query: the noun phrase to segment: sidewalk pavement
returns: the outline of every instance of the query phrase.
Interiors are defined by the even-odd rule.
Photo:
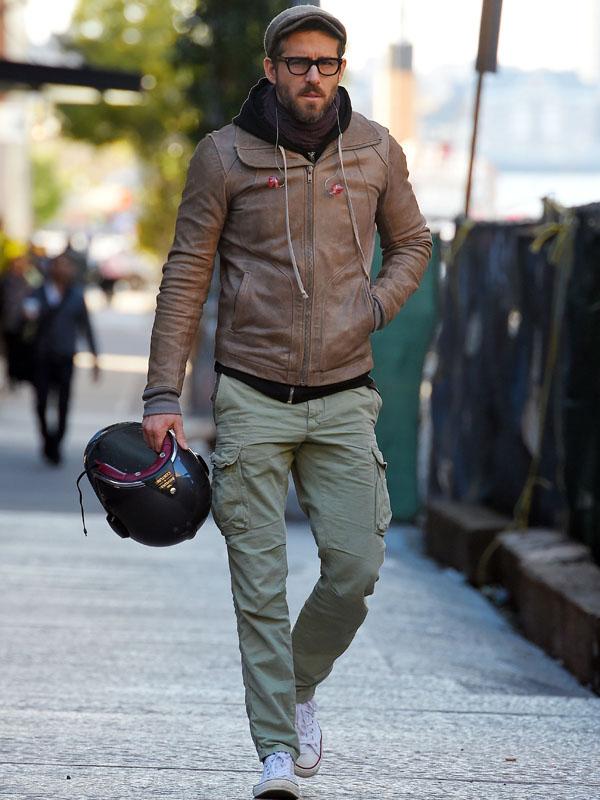
[[[73,479],[79,470],[83,444],[96,429],[109,422],[139,416],[140,375],[108,373],[99,389],[89,386],[87,374],[78,375],[78,393],[65,464],[55,471],[38,463],[37,444],[26,392],[0,399],[0,664],[0,797],[15,800],[128,800],[148,798],[247,800],[261,772],[248,732],[224,541],[212,522],[206,524],[193,541],[159,551],[121,540],[108,529],[89,485],[84,489],[89,536],[84,538]],[[453,571],[440,569],[423,554],[419,530],[395,528],[387,534],[388,553],[365,624],[318,693],[325,751],[322,771],[301,784],[304,800],[395,798],[418,800],[600,800],[600,701],[545,654],[520,636],[503,616]],[[289,531],[289,606],[294,619],[318,575],[316,548],[306,524],[293,523]]]
[[[84,539],[77,513],[3,513],[0,626],[2,731],[0,742],[0,796],[13,800],[80,798],[171,798],[196,800],[248,798],[259,768],[248,734],[223,540],[211,523],[193,541],[168,550],[151,550],[119,539],[107,529],[100,515],[89,516],[89,537]],[[517,635],[485,600],[451,573],[442,572],[419,553],[419,535],[395,530],[396,555],[386,561],[365,625],[318,695],[325,738],[325,761],[320,775],[302,784],[305,799],[330,798],[541,798],[591,800],[600,797],[600,702],[536,648]],[[293,525],[289,539],[289,604],[294,616],[317,576],[316,551],[306,526]]]

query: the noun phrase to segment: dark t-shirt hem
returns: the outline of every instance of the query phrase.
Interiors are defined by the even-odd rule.
[[[295,404],[321,398],[346,390],[355,388],[366,387],[377,391],[376,383],[367,372],[349,380],[321,386],[295,386],[267,380],[251,374],[223,365],[219,362],[215,362],[215,371],[236,379],[255,389],[265,395],[284,403]]]

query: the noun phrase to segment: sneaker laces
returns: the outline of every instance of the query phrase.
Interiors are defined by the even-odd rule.
[[[293,761],[291,755],[285,751],[278,751],[266,757],[263,763],[264,770],[263,773],[263,780],[268,780],[276,778],[281,778],[292,779]]]
[[[317,705],[314,700],[310,700],[305,703],[297,704],[296,709],[296,726],[299,739],[301,746],[310,746],[318,756],[320,749],[320,740],[321,734],[319,726],[315,716],[317,709]]]

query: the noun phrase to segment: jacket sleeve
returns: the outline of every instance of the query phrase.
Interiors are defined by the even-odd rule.
[[[399,144],[390,136],[389,140],[388,179],[384,191],[380,194],[376,215],[376,224],[379,231],[383,253],[382,267],[372,288],[373,297],[378,303],[383,314],[382,327],[393,319],[413,292],[418,288],[431,255],[432,247],[431,235],[425,219],[421,213],[408,178],[408,172],[405,155]]]
[[[148,401],[145,413],[162,413],[159,397],[164,394],[168,409],[177,410],[185,373],[185,368],[210,286],[218,244],[227,213],[227,202],[224,170],[212,137],[207,136],[199,143],[191,160],[176,222],[174,241],[163,269],[151,339],[147,386],[142,399]]]

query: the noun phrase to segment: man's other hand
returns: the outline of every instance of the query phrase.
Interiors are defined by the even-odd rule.
[[[188,449],[188,445],[184,434],[182,416],[178,414],[157,414],[144,417],[142,423],[144,438],[149,447],[159,453],[168,430],[172,429],[179,445],[184,449]]]

